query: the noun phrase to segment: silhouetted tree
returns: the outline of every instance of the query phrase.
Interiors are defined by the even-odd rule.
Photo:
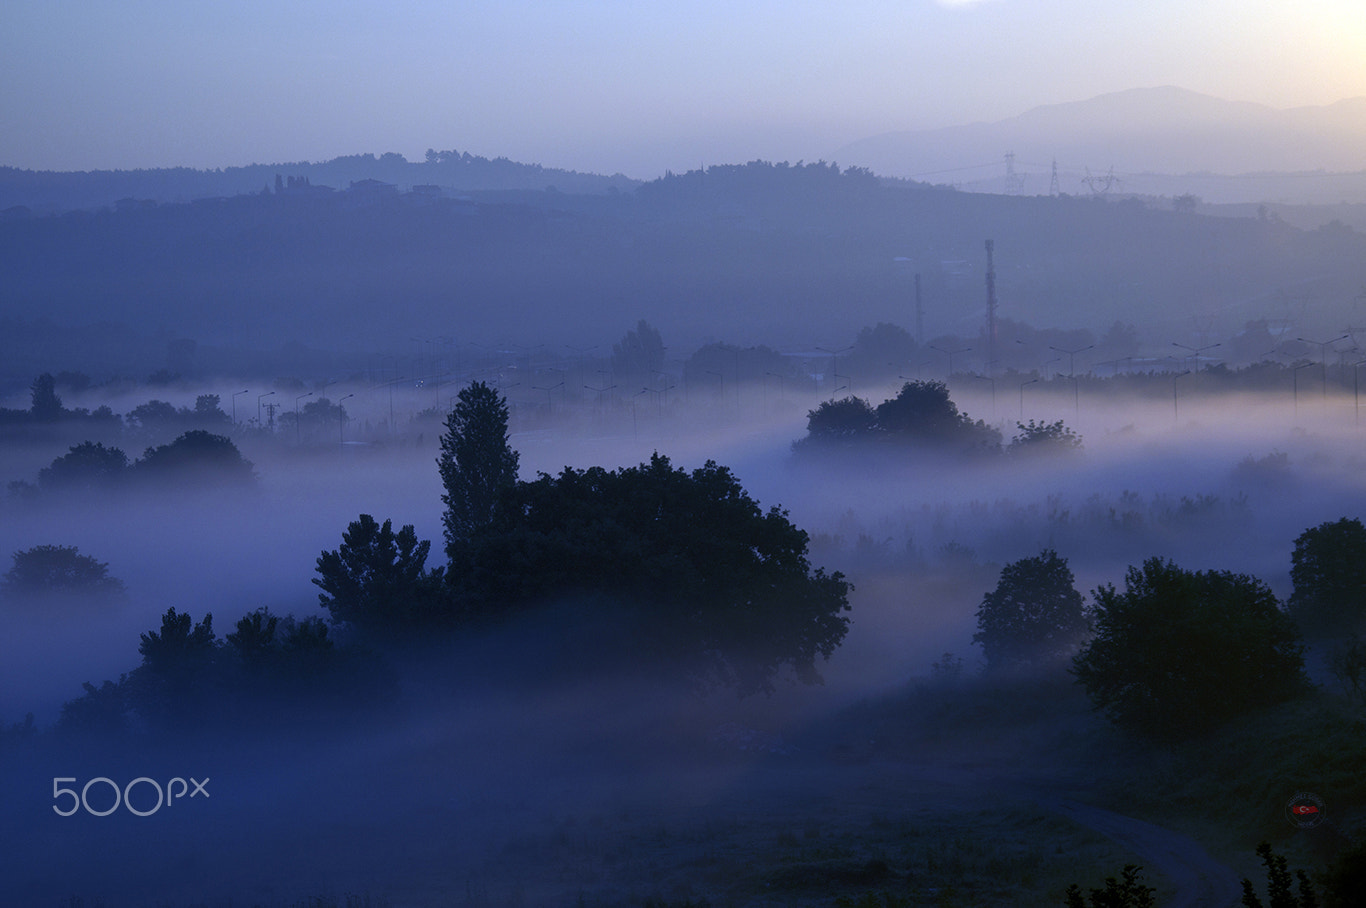
[[[1248,710],[1297,695],[1306,688],[1302,646],[1297,629],[1267,586],[1252,576],[1227,572],[1190,572],[1155,557],[1127,573],[1123,593],[1108,584],[1095,590],[1093,616],[1095,635],[1073,661],[1073,670],[1097,707],[1104,709],[1114,722],[1155,737],[1173,738],[1197,732]]]
[[[0,586],[7,594],[28,595],[47,593],[71,593],[93,595],[114,595],[124,592],[122,581],[108,575],[108,565],[88,556],[81,555],[75,546],[40,545],[13,554],[13,566],[4,576]]]
[[[879,323],[874,326],[861,329],[855,339],[852,350],[848,354],[846,367],[850,374],[869,380],[893,377],[909,369],[917,348],[915,340],[905,328],[889,323]]]
[[[904,384],[897,396],[882,403],[876,409],[878,429],[888,438],[900,442],[933,447],[989,451],[999,450],[1001,439],[999,431],[960,412],[951,399],[946,384],[936,381],[917,381]]]
[[[837,447],[844,447],[871,439],[877,428],[877,415],[868,402],[854,395],[840,400],[824,401],[808,413],[807,435],[793,444],[793,448],[796,452],[821,450]]]
[[[220,406],[221,400],[220,396],[215,394],[197,395],[192,417],[199,426],[212,425],[229,425],[232,419]]]
[[[112,736],[120,735],[128,730],[130,705],[128,699],[127,675],[123,675],[118,683],[106,679],[99,688],[89,682],[83,682],[82,686],[85,693],[80,697],[63,704],[57,726],[60,732]]]
[[[1082,438],[1060,420],[1052,423],[1038,422],[1031,420],[1027,423],[1015,423],[1021,433],[1010,441],[1008,450],[1013,454],[1018,455],[1041,453],[1066,453],[1079,451],[1082,447]]]
[[[132,466],[137,476],[161,480],[191,479],[227,485],[251,485],[256,481],[252,463],[244,458],[229,438],[202,430],[192,430],[184,433],[169,444],[147,449],[142,457]]]
[[[647,382],[652,373],[663,369],[665,348],[660,333],[642,318],[634,329],[628,330],[620,342],[613,345],[611,361],[613,372],[619,381],[629,379],[633,381]]]
[[[31,386],[31,400],[30,415],[32,420],[36,422],[54,422],[62,418],[63,414],[62,402],[55,392],[55,379],[51,374],[43,373],[36,378]]]
[[[1269,842],[1261,842],[1255,851],[1261,859],[1266,870],[1269,908],[1318,908],[1319,902],[1313,886],[1304,870],[1297,870],[1293,878],[1289,870],[1287,859],[1283,856],[1275,854]],[[1241,903],[1245,908],[1264,908],[1263,903],[1256,894],[1251,880],[1244,877],[1241,882],[1243,892]],[[1294,886],[1294,878],[1298,878],[1298,896]]]
[[[47,467],[40,469],[38,476],[38,486],[46,491],[71,490],[86,492],[111,489],[118,486],[125,480],[128,467],[127,455],[120,449],[93,442],[86,441],[70,447],[67,454],[57,458]]]
[[[278,618],[269,614],[268,609],[262,608],[247,615],[238,621],[234,632],[226,635],[225,640],[228,648],[248,671],[255,672],[267,667],[277,642],[275,636],[278,623]]]
[[[417,540],[413,526],[408,524],[395,533],[389,519],[381,527],[371,515],[363,514],[348,526],[339,549],[321,553],[316,564],[317,576],[311,581],[321,589],[318,602],[329,612],[334,623],[349,625],[366,633],[380,635],[399,633],[431,623],[436,618],[442,602],[440,594],[441,572],[425,573],[424,566],[431,542]]]
[[[154,399],[131,409],[126,415],[127,420],[133,425],[144,430],[150,430],[174,426],[180,422],[181,414],[171,403]]]
[[[1051,661],[1071,654],[1090,629],[1083,598],[1074,588],[1075,580],[1066,560],[1050,549],[1037,556],[1016,561],[1003,568],[996,589],[985,595],[977,613],[978,629],[972,641],[981,645],[990,668],[995,669]]]
[[[1076,883],[1069,886],[1065,894],[1065,908],[1156,908],[1155,888],[1146,886],[1141,880],[1141,865],[1125,865],[1120,878],[1107,877],[1104,889],[1091,888],[1089,898],[1084,896],[1080,887]]]
[[[699,348],[684,362],[683,373],[684,381],[692,385],[717,385],[716,379],[708,373],[716,373],[725,377],[727,381],[761,381],[770,372],[784,376],[788,370],[786,361],[780,353],[766,346],[742,348],[738,346],[724,343],[710,343]]]
[[[1295,541],[1291,574],[1294,588],[1289,600],[1291,614],[1306,634],[1312,637],[1324,637],[1366,631],[1366,528],[1358,518],[1345,518],[1305,530]]]
[[[508,436],[509,411],[504,398],[483,382],[473,382],[459,393],[456,404],[446,418],[445,431],[440,441],[441,453],[437,461],[444,491],[441,499],[444,505],[443,524],[447,555],[453,565],[458,559],[458,549],[494,519],[501,492],[516,485],[519,456],[510,446]]]
[[[160,630],[142,634],[138,652],[143,656],[142,664],[129,675],[127,685],[129,699],[134,708],[153,725],[169,729],[199,726],[216,717],[212,713],[221,692],[218,661],[219,645],[212,628],[212,614],[207,614],[196,624],[188,613],[178,613],[172,606],[163,617]]]
[[[613,603],[622,634],[636,658],[679,663],[686,674],[731,685],[744,694],[771,688],[774,674],[786,664],[805,682],[817,681],[816,659],[827,657],[845,636],[848,585],[839,573],[812,572],[806,553],[809,538],[776,507],[763,513],[727,469],[710,462],[691,473],[673,469],[667,458],[655,454],[648,464],[611,471],[596,467],[520,483],[509,491],[490,529],[472,539],[466,588],[474,606],[493,613],[578,595]]]

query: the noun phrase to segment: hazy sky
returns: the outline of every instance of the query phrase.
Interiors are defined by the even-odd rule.
[[[347,153],[397,151],[417,160],[428,147],[646,178],[712,163],[829,158],[844,143],[882,132],[1004,118],[1038,105],[1086,98],[1109,91],[1171,84],[1220,97],[1285,107],[1327,103],[1366,93],[1366,5],[1360,0],[908,0],[699,0],[671,5],[617,0],[567,2],[412,0],[395,4],[349,0],[121,0],[46,0],[0,4],[0,165],[54,170],[321,160]]]

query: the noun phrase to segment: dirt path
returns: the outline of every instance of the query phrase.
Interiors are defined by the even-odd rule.
[[[1138,856],[1148,870],[1162,873],[1177,889],[1176,895],[1162,908],[1226,908],[1237,905],[1241,898],[1241,884],[1233,871],[1210,857],[1197,842],[1182,834],[1129,817],[1065,798],[1047,796],[1039,799],[1039,804],[1112,839]]]

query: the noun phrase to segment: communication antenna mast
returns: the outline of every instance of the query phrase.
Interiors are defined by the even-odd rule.
[[[1058,197],[1061,193],[1056,158],[1052,160],[1052,169],[1049,194],[1053,197]]]
[[[1026,174],[1016,174],[1014,167],[1015,155],[1013,151],[1005,154],[1006,167],[1005,190],[1007,195],[1018,195],[1022,192]]]
[[[996,359],[997,321],[996,316],[997,306],[994,265],[993,260],[994,241],[988,238],[985,242],[987,258],[986,282],[987,292],[988,350],[987,369],[990,376],[994,370],[994,364]]]

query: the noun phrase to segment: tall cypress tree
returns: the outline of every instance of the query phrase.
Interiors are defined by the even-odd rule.
[[[463,543],[493,520],[501,490],[516,485],[519,457],[508,442],[508,409],[505,399],[485,383],[476,381],[458,393],[458,401],[446,419],[438,464],[444,489],[442,501],[445,506],[443,524],[447,555],[453,564]]]

